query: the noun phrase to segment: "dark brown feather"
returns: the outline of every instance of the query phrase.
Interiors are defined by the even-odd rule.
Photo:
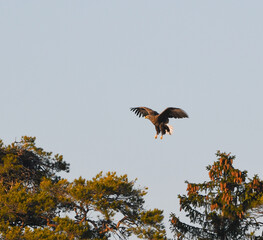
[[[130,110],[134,112],[137,116],[142,117],[144,117],[148,115],[152,115],[155,116],[159,114],[159,113],[149,108],[145,107],[138,107],[134,108],[130,108]]]
[[[166,108],[158,117],[158,121],[160,122],[164,122],[168,120],[168,118],[188,118],[188,117],[187,113],[183,110],[179,108],[178,108],[168,107],[170,108]]]

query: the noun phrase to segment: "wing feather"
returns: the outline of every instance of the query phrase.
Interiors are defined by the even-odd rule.
[[[169,119],[167,118],[188,118],[188,117],[187,113],[183,110],[179,108],[170,107],[168,108],[167,108],[160,114],[158,118],[160,122],[167,120]]]
[[[149,108],[145,107],[137,107],[133,108],[130,108],[130,110],[134,112],[137,116],[142,117],[144,117],[148,115],[154,115],[154,116],[159,114],[159,113]]]

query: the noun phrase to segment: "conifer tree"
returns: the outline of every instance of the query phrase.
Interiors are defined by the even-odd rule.
[[[163,224],[163,211],[156,209],[147,211],[144,207],[144,198],[147,188],[135,188],[136,180],[130,181],[126,175],[119,176],[114,172],[110,172],[104,175],[100,173],[90,181],[80,177],[72,182],[62,178],[57,174],[61,171],[69,172],[69,164],[64,161],[62,155],[54,155],[50,152],[46,152],[35,145],[35,138],[29,137],[22,137],[21,141],[5,146],[0,139],[0,239],[11,240],[26,240],[45,239],[49,240],[88,239],[109,239],[112,235],[116,239],[126,239],[133,234],[143,239],[165,239],[165,230]]]
[[[247,172],[234,168],[233,163],[235,157],[225,153],[217,152],[217,161],[207,167],[210,180],[201,184],[187,182],[187,195],[179,195],[181,209],[184,210],[192,225],[181,222],[179,218],[175,214],[171,214],[171,228],[177,239],[209,239],[213,240],[251,239],[256,239],[256,231],[263,225],[254,218],[249,215],[249,210],[253,207],[253,203],[263,195],[263,183],[256,174],[251,180],[247,176]]]

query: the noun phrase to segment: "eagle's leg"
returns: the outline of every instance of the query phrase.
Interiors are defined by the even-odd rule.
[[[165,124],[163,123],[160,124],[161,133],[161,137],[159,138],[163,139],[163,134],[164,136],[166,132],[165,128]]]
[[[156,132],[155,139],[157,139],[157,135],[158,136],[160,132],[160,128],[157,126],[155,126]]]

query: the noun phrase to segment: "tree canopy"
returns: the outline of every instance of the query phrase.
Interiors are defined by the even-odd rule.
[[[43,239],[51,240],[56,239],[108,239],[112,236],[121,239],[125,239],[133,234],[144,239],[167,239],[163,223],[163,211],[158,209],[148,210],[144,208],[144,197],[147,193],[147,188],[136,188],[136,180],[130,181],[126,175],[119,176],[114,172],[100,173],[92,179],[88,180],[80,177],[72,182],[62,178],[57,174],[61,171],[69,172],[69,164],[64,161],[61,155],[55,155],[51,152],[47,152],[35,145],[35,138],[23,136],[20,142],[15,142],[7,146],[0,141],[0,237],[7,240],[26,239],[24,240]]]
[[[0,239],[11,240],[29,240],[42,239],[53,240],[98,239],[102,240],[113,239],[128,239],[131,235],[142,239],[167,240],[163,219],[163,211],[158,209],[146,209],[144,197],[147,193],[147,188],[137,187],[137,179],[131,181],[126,174],[118,176],[116,172],[99,173],[91,179],[80,177],[70,181],[61,177],[60,172],[69,172],[69,164],[64,161],[62,155],[47,152],[36,146],[35,138],[25,136],[19,141],[6,146],[0,141]],[[185,211],[190,223],[183,223],[173,212],[170,219],[171,226],[175,239],[221,240],[236,239],[263,239],[263,235],[258,231],[263,225],[259,220],[263,215],[263,181],[256,175],[249,179],[247,172],[235,168],[233,164],[235,156],[217,151],[217,160],[211,165],[207,166],[209,180],[202,183],[193,183],[187,182],[187,195],[178,195],[180,202],[181,210]]]
[[[263,183],[257,175],[249,179],[246,171],[241,171],[233,167],[233,161],[236,157],[225,153],[217,152],[217,161],[207,167],[210,180],[206,182],[197,184],[187,182],[187,195],[179,195],[181,209],[184,210],[192,225],[181,222],[179,218],[175,214],[171,214],[171,219],[172,229],[177,239],[219,239],[223,240],[230,239],[256,239],[256,231],[263,225],[249,214],[249,213],[255,202],[263,196]]]

